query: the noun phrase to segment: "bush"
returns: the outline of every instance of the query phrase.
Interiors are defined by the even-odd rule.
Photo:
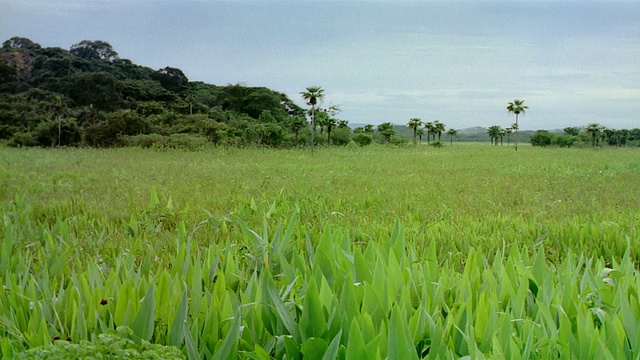
[[[331,137],[331,144],[336,145],[345,145],[349,143],[351,139],[350,140],[351,130],[348,128],[337,128],[332,130]]]
[[[539,130],[531,137],[530,141],[533,146],[538,146],[545,147],[551,145],[553,136],[552,134],[545,130]]]
[[[123,136],[122,138],[125,146],[134,147],[149,148],[153,147],[158,148],[166,148],[169,141],[169,137],[158,134],[140,134],[142,135],[127,136]]]
[[[406,137],[402,135],[395,134],[390,137],[389,143],[393,145],[400,146],[404,146],[408,144],[409,143],[409,139]]]
[[[435,141],[430,143],[429,142],[429,146],[436,147],[434,148],[439,148],[443,147],[443,143],[440,141]]]
[[[35,146],[39,145],[38,144],[37,140],[33,133],[29,132],[18,132],[20,133],[15,133],[9,141],[7,145],[13,147]]]
[[[123,359],[157,359],[174,360],[184,359],[183,354],[175,347],[152,344],[143,340],[141,344],[131,339],[133,337],[130,329],[120,327],[116,332],[98,335],[96,343],[85,341],[78,343],[74,343],[63,340],[56,341],[51,345],[34,348],[18,354],[16,359],[32,360],[41,359],[49,359],[54,360],[61,359],[111,359],[116,360]]]
[[[567,135],[558,135],[552,138],[552,144],[561,147],[572,147],[575,141],[578,139],[577,136]]]
[[[361,147],[369,145],[372,143],[373,139],[371,136],[365,133],[357,133],[353,135],[353,137],[352,141],[361,146]]]
[[[125,110],[119,110],[108,115],[105,121],[88,127],[85,132],[85,140],[89,145],[106,147],[109,146],[121,145],[123,136],[145,134],[149,132],[150,126],[146,119],[141,118],[135,111]]]
[[[172,134],[169,138],[166,146],[170,148],[189,150],[193,151],[198,150],[204,149],[209,142],[205,136],[194,134]]]

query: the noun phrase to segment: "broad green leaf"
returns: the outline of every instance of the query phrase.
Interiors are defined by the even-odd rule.
[[[318,338],[322,338],[326,331],[327,331],[326,320],[324,316],[323,308],[315,281],[311,280],[307,285],[307,288],[304,297],[302,316],[300,320],[300,329],[304,339],[308,339],[313,337]]]
[[[391,317],[389,325],[388,338],[388,360],[407,360],[418,359],[418,357],[406,321],[403,317],[398,307],[399,306],[394,306],[391,311]]]
[[[220,348],[214,355],[214,360],[218,360],[237,359],[237,351],[238,341],[240,337],[240,331],[241,317],[240,310],[238,310],[235,315],[231,326]]]
[[[153,280],[151,281],[148,292],[143,299],[141,306],[132,326],[133,333],[137,336],[146,341],[150,340],[153,334],[154,328],[155,306],[155,297]]]
[[[322,360],[332,360],[337,358],[338,352],[340,345],[342,334],[342,330],[340,330],[337,335],[333,338],[324,354],[322,358]]]
[[[177,311],[174,317],[171,329],[169,335],[169,339],[168,344],[173,346],[180,347],[182,344],[186,327],[188,307],[187,291],[186,286],[182,298]]]
[[[305,340],[302,344],[301,351],[304,356],[304,360],[322,360],[328,348],[326,341],[320,338],[313,338],[313,337]]]

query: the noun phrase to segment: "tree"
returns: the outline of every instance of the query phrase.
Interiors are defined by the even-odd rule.
[[[160,82],[161,86],[168,90],[177,92],[183,89],[187,85],[189,81],[185,74],[181,70],[177,68],[169,67],[165,67],[151,74],[151,78],[159,82]]]
[[[429,144],[430,142],[430,136],[434,134],[435,128],[434,123],[432,122],[426,122],[424,125],[424,129],[428,132],[426,134],[427,136],[427,140]]]
[[[438,136],[438,140],[440,143],[441,138],[441,134],[446,130],[444,124],[437,120],[434,123],[434,128],[433,126],[434,134],[434,141],[435,139],[435,134],[439,135]]]
[[[424,130],[425,129],[421,128],[417,130],[417,134],[420,142],[422,142],[422,137],[424,134]]]
[[[393,126],[391,122],[388,122],[378,125],[377,129],[381,136],[382,143],[383,142],[388,142],[392,139],[391,138],[395,133]]]
[[[453,137],[457,135],[457,131],[454,129],[452,128],[448,130],[447,133],[450,137],[450,142],[452,146],[453,138]]]
[[[519,114],[523,114],[523,116],[525,112],[528,108],[528,106],[524,105],[524,100],[520,100],[516,99],[512,102],[509,102],[507,107],[506,108],[509,113],[511,113],[515,114],[515,128],[514,126],[515,133],[514,135],[515,149],[517,152],[517,132],[519,127],[518,124],[518,118]]]
[[[509,147],[510,144],[510,136],[513,131],[513,129],[512,127],[508,127],[504,129],[506,135],[507,137],[507,141]]]
[[[487,130],[487,134],[489,135],[490,139],[492,145],[497,145],[497,140],[500,136],[502,129],[500,126],[495,125],[490,127]]]
[[[579,135],[579,128],[577,127],[565,127],[563,130],[566,135],[577,136]]]
[[[311,125],[312,129],[311,140],[311,148],[313,154],[314,145],[315,123],[315,115],[316,105],[325,97],[324,90],[320,87],[313,86],[305,88],[307,90],[299,93],[305,101],[307,105],[311,106]]]
[[[327,128],[327,144],[330,145],[331,145],[331,132],[333,128],[337,126],[337,121],[336,119],[332,117],[328,117],[326,122],[325,125]]]
[[[338,120],[334,118],[340,111],[339,107],[335,105],[332,105],[325,109],[325,113],[328,115],[326,119],[324,124],[327,128],[327,145],[331,145],[331,133],[332,129],[338,125]]]
[[[338,120],[337,127],[340,129],[345,129],[349,127],[348,124],[348,120]]]
[[[417,129],[423,125],[423,123],[420,118],[411,118],[408,123],[407,126],[411,129],[413,130],[413,139],[415,145],[417,138]]]
[[[374,132],[374,125],[370,124],[366,124],[368,125],[365,125],[363,129],[364,129],[364,133],[371,134],[375,133]]]
[[[294,132],[295,136],[295,146],[297,146],[298,145],[299,135],[300,130],[306,125],[308,125],[307,121],[304,117],[300,116],[295,116],[297,117],[288,118],[288,124],[290,128]]]
[[[589,136],[590,134],[592,141],[591,139],[592,146],[593,148],[596,144],[597,136],[603,131],[604,127],[597,123],[591,123],[586,127],[585,131]]]
[[[110,44],[104,41],[96,41],[84,40],[79,43],[72,45],[69,52],[74,55],[88,60],[102,60],[112,62],[116,61],[118,58],[118,53],[114,50]]]
[[[4,49],[19,50],[37,50],[42,49],[40,45],[27,38],[19,37],[13,37],[10,39],[5,41],[2,46]]]

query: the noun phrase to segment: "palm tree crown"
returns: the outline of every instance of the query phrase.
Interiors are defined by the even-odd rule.
[[[318,101],[324,98],[324,90],[322,87],[312,86],[306,88],[306,91],[300,92],[300,94],[307,104],[313,107],[315,107]]]

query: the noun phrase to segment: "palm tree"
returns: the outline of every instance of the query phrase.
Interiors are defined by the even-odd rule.
[[[378,131],[381,136],[382,143],[390,141],[392,136],[395,134],[395,130],[393,129],[393,125],[390,121],[385,123],[379,124],[377,128]]]
[[[339,129],[343,129],[348,128],[348,120],[338,120],[337,126]]]
[[[594,147],[596,143],[596,138],[600,133],[603,129],[603,128],[600,124],[596,123],[593,123],[588,125],[585,129],[586,133],[590,135],[592,139],[592,147]]]
[[[453,138],[453,137],[457,135],[457,131],[454,129],[452,128],[448,130],[447,133],[450,137],[450,143],[452,146]]]
[[[306,118],[305,118],[301,116],[299,116],[295,117],[289,118],[288,123],[291,129],[294,131],[295,135],[295,146],[299,145],[298,144],[299,134],[300,129],[304,126],[308,124]]]
[[[320,130],[320,135],[322,135],[327,124],[329,117],[329,115],[325,112],[327,111],[323,111],[319,108],[315,116],[315,124]]]
[[[300,92],[300,94],[305,101],[307,105],[311,105],[311,122],[312,130],[311,139],[311,143],[312,155],[313,153],[314,145],[315,123],[315,111],[318,101],[324,99],[324,89],[316,86],[306,87],[306,91]]]
[[[517,141],[518,119],[518,115],[522,113],[524,115],[525,112],[528,108],[528,106],[524,105],[524,100],[520,100],[516,99],[512,102],[509,102],[507,108],[506,108],[509,113],[512,113],[516,115],[515,122],[515,128],[514,126],[515,133],[514,135],[515,149],[517,152]]]
[[[374,133],[374,125],[370,124],[368,124],[364,126],[364,132],[370,134]]]
[[[415,145],[417,137],[417,132],[418,128],[422,126],[423,123],[422,122],[420,118],[411,118],[408,123],[407,126],[412,129],[413,129],[413,139]]]
[[[507,141],[509,147],[510,144],[510,134],[512,133],[513,129],[512,127],[508,127],[505,129],[504,130],[507,137]]]
[[[325,120],[325,124],[323,124],[327,127],[327,131],[328,137],[327,144],[330,145],[331,132],[332,128],[337,126],[338,124],[338,120],[334,118],[340,111],[339,107],[335,105],[331,105],[326,109],[324,110],[327,115],[327,117]]]
[[[487,133],[490,137],[491,144],[493,145],[497,145],[497,140],[502,130],[500,126],[495,125],[493,126],[492,126],[487,129]]]
[[[441,134],[446,130],[444,124],[437,120],[434,123],[434,139],[435,137],[435,133],[437,133],[438,137],[438,142],[440,142],[441,138]]]
[[[427,140],[429,144],[430,142],[430,135],[432,135],[433,134],[435,129],[434,124],[433,122],[428,122],[424,124],[424,128],[427,132]]]
[[[327,127],[327,145],[331,145],[331,132],[332,128],[337,126],[338,124],[337,120],[336,119],[332,117],[328,117],[325,122],[325,126]]]
[[[421,128],[417,130],[417,134],[420,142],[422,142],[422,137],[424,134],[424,130],[425,129]]]

